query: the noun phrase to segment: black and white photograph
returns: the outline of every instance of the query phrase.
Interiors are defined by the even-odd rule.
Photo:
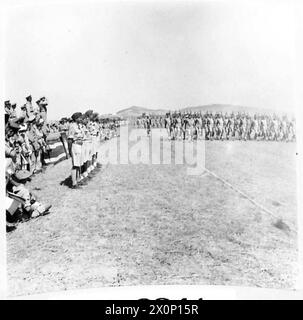
[[[300,122],[296,95],[299,85],[296,77],[298,66],[297,1],[15,1],[5,4],[1,13],[2,37],[1,47],[3,124],[1,150],[3,223],[1,253],[2,291],[12,299],[107,288],[111,290],[143,288],[165,287],[182,294],[182,286],[226,288],[256,291],[254,298],[260,297],[263,289],[276,292],[302,293],[302,257],[300,248],[300,187],[299,162]]]

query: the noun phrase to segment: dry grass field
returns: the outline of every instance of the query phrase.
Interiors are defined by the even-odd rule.
[[[68,177],[71,164],[69,159],[35,177],[28,185],[42,201],[53,204],[51,214],[19,225],[16,230],[7,234],[8,260],[8,285],[10,295],[32,294],[50,291],[108,286],[163,284],[240,285],[273,288],[293,288],[295,281],[297,253],[297,234],[290,229],[296,229],[296,182],[295,157],[296,147],[294,143],[225,141],[206,142],[206,167],[244,192],[274,213],[278,218],[271,217],[233,190],[211,175],[188,176],[185,165],[155,165],[149,164],[107,165],[81,190],[72,190],[60,183]]]

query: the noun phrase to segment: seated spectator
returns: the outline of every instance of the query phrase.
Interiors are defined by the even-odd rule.
[[[14,207],[14,210],[10,211],[9,209],[10,220],[15,222],[24,221],[29,219],[34,218],[48,214],[51,207],[51,205],[45,205],[39,202],[36,198],[25,186],[26,181],[30,178],[30,172],[23,170],[15,173],[7,164],[6,177],[6,186],[7,196],[15,201],[19,202],[19,205]],[[17,215],[15,214],[18,209]]]

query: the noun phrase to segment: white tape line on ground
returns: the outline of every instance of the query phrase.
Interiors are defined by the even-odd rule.
[[[223,183],[228,186],[235,191],[240,194],[256,206],[260,208],[261,210],[270,215],[276,219],[279,219],[279,217],[277,216],[272,212],[268,209],[264,207],[264,206],[257,202],[239,189],[231,184],[227,181],[220,177],[218,175],[211,171],[205,168],[205,171],[214,177],[219,180]],[[287,223],[291,231],[292,231],[297,234],[297,230],[292,226],[289,226],[289,223]]]

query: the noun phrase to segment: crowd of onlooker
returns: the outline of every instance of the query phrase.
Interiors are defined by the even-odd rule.
[[[170,112],[165,115],[148,115],[144,114],[136,119],[134,123],[136,127],[149,129],[152,128],[166,128],[170,139],[174,139],[193,140],[197,139],[214,140],[255,140],[278,141],[284,141],[288,142],[295,141],[296,137],[296,122],[294,117],[290,118],[286,115],[282,116],[263,114],[257,114],[251,115],[247,113],[237,113],[207,112],[203,113],[199,112]]]
[[[32,97],[28,96],[24,105],[21,106],[19,114],[17,108],[16,104],[9,101],[5,101],[5,139],[6,179],[6,214],[8,227],[14,227],[15,222],[46,214],[50,211],[51,205],[47,205],[40,203],[32,193],[25,187],[25,183],[30,180],[32,175],[43,171],[43,153],[49,148],[46,141],[49,131],[47,124],[47,110],[48,102],[45,97],[40,98],[34,105],[32,102]]]
[[[6,179],[6,207],[7,229],[15,228],[16,223],[50,213],[51,205],[46,205],[39,202],[36,197],[25,185],[33,176],[46,170],[47,165],[56,163],[56,159],[66,159],[72,156],[69,146],[69,132],[75,119],[71,118],[63,118],[58,121],[47,121],[47,115],[48,101],[44,96],[34,103],[32,101],[32,96],[25,97],[25,104],[21,106],[18,113],[16,104],[5,100],[5,139]],[[81,123],[84,128],[88,123],[93,121],[96,125],[98,129],[98,141],[106,140],[116,135],[119,124],[119,119],[111,118],[102,119],[99,115],[88,109],[87,113],[81,114]]]
[[[49,132],[49,128],[47,125],[47,108],[48,104],[47,99],[43,97],[36,101],[36,105],[32,103],[32,96],[27,96],[25,105],[21,106],[19,115],[16,111],[16,104],[9,101],[5,101],[5,156],[13,160],[14,167],[15,171],[26,170],[33,173],[39,172],[42,170],[43,158],[43,151],[47,148],[46,139]]]

